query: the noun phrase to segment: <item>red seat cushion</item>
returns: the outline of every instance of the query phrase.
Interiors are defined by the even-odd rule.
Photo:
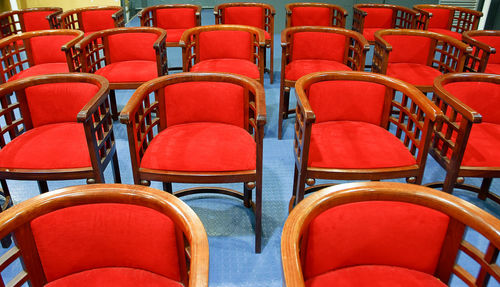
[[[500,149],[498,148],[500,145],[500,125],[491,123],[484,122],[479,124],[474,124],[472,128],[462,162],[461,166],[490,167],[500,167]]]
[[[151,272],[139,269],[131,268],[116,267],[114,268],[101,268],[88,270],[60,278],[45,285],[47,287],[85,286],[95,286],[124,287],[134,287],[138,286],[157,287],[165,286],[166,287],[183,287],[181,283],[175,281]]]
[[[168,29],[166,30],[167,34],[166,42],[173,42],[178,43],[180,40],[183,33],[186,29],[182,28],[184,29]]]
[[[375,265],[367,265],[365,266],[358,266],[345,268],[332,271],[316,276],[306,281],[306,286],[309,287],[335,286],[342,287],[397,287],[401,286],[410,287],[441,287],[448,286],[438,279],[429,274],[409,269],[391,266]]]
[[[316,72],[331,71],[347,71],[352,70],[348,66],[340,62],[335,61],[323,60],[295,60],[288,64],[285,68],[285,79],[287,80],[296,81],[301,77],[308,74]]]
[[[449,36],[458,40],[461,40],[462,38],[462,34],[457,32],[452,31],[447,29],[435,28],[429,28],[428,30],[432,32],[433,32]]]
[[[500,64],[488,63],[485,70],[485,73],[498,74],[500,74]]]
[[[69,69],[67,63],[63,62],[65,63],[50,63],[35,65],[29,68],[18,73],[10,78],[9,81],[11,81],[28,77],[33,76],[45,75],[49,74],[60,73],[68,73]]]
[[[442,75],[440,71],[429,66],[420,64],[412,63],[389,63],[387,67],[387,75],[393,77],[397,78],[404,81],[417,86],[428,86],[432,87],[434,80],[437,76]]]
[[[328,168],[382,168],[409,166],[417,164],[414,158],[411,154],[407,147],[397,138],[392,134],[379,126],[370,123],[349,121],[333,121],[319,123],[312,126],[308,165],[309,167]],[[391,155],[389,158],[387,154]]]
[[[50,29],[50,26],[49,21],[45,18],[49,15],[57,11],[53,10],[51,11],[42,11],[24,12],[23,15],[24,24],[25,28],[25,32],[41,30],[46,30]]]
[[[236,126],[220,123],[201,122],[197,123],[181,124],[167,128],[155,137],[147,149],[141,162],[141,168],[145,168],[158,170],[179,171],[231,171],[254,170],[256,165],[256,145],[251,135],[244,129]]]
[[[266,31],[264,31],[265,37],[266,40],[270,40],[271,39],[271,35]]]
[[[291,18],[291,27],[298,26],[332,26],[330,15],[330,9],[325,7],[293,7],[291,13],[292,11]]]
[[[28,131],[13,140],[0,150],[0,166],[4,168],[46,169],[61,169],[90,167],[91,165],[89,153],[82,123],[59,123],[40,126]]]
[[[158,77],[157,67],[157,63],[154,61],[134,60],[132,61],[128,61],[112,63],[103,67],[95,72],[95,74],[103,76],[111,83],[141,82],[145,82],[153,79]]]
[[[217,59],[204,60],[199,62],[191,67],[191,72],[219,72],[232,73],[249,77],[255,79],[260,79],[260,72],[258,66],[254,63],[248,60],[240,59],[222,59]]]

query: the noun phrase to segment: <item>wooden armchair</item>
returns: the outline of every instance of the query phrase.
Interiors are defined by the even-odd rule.
[[[286,15],[286,28],[298,26],[324,26],[345,28],[346,22],[346,18],[348,15],[347,11],[342,7],[338,5],[325,3],[315,3],[300,2],[296,3],[289,3],[285,5]]]
[[[294,145],[295,167],[293,193],[290,202],[290,208],[304,198],[305,193],[312,192],[332,184],[315,185],[315,179],[356,180],[374,180],[404,178],[410,183],[421,184],[434,124],[441,115],[441,111],[415,87],[394,78],[365,72],[342,71],[315,73],[305,76],[297,81],[296,86],[297,101]],[[311,186],[305,189],[305,184]]]
[[[235,2],[231,3],[225,3],[214,6],[215,24],[227,24],[246,25],[258,28],[264,31],[266,46],[269,50],[269,69],[266,68],[267,53],[264,53],[264,68],[269,74],[270,78],[270,82],[272,85],[274,78],[274,22],[275,10],[273,6],[268,4],[248,2]]]
[[[500,75],[475,73],[446,74],[435,79],[434,101],[444,114],[443,121],[436,125],[434,138],[430,152],[435,159],[446,171],[444,183],[431,183],[427,185],[434,188],[442,187],[443,191],[450,193],[456,188],[477,192],[480,199],[489,198],[500,204],[500,197],[489,190],[493,178],[500,178],[500,153],[498,149],[500,142],[500,120],[498,109],[500,102]],[[464,177],[477,177],[484,178],[480,187],[464,184]]]
[[[30,286],[137,286],[208,287],[209,247],[205,229],[196,214],[184,203],[173,196],[152,188],[138,186],[115,184],[96,184],[96,185],[68,187],[37,196],[20,203],[4,212],[0,218],[0,237],[12,233],[15,238],[16,245],[2,255],[0,270],[4,270],[14,262],[22,261],[22,270],[9,283],[13,286],[20,286],[27,281]],[[2,271],[2,284],[7,279]]]
[[[31,8],[18,10],[14,10],[0,13],[0,39],[4,38],[8,36],[31,31],[54,29],[60,28],[56,16],[62,13],[62,9],[58,7],[41,7],[39,8]]]
[[[135,89],[143,83],[155,78],[168,74],[167,62],[166,37],[166,33],[164,29],[149,27],[131,27],[129,28],[115,28],[93,33],[85,38],[75,46],[80,55],[80,60],[81,66],[79,71],[101,75],[108,79],[109,83],[112,114],[114,120],[118,119],[115,89]]]
[[[408,184],[388,182],[367,182],[344,184],[322,190],[310,196],[296,206],[285,222],[281,239],[281,252],[284,286],[292,287],[343,286],[425,286],[429,287],[456,286],[493,286],[500,281],[500,272],[497,266],[497,256],[500,246],[500,221],[490,214],[466,201],[448,194],[425,187]]]
[[[372,71],[400,79],[414,85],[423,92],[432,92],[434,79],[438,76],[444,73],[463,72],[466,55],[470,53],[472,49],[462,42],[452,37],[428,31],[399,29],[388,29],[375,32],[376,45],[373,60]]]
[[[362,71],[364,68],[366,52],[369,50],[369,45],[362,35],[356,32],[342,28],[328,27],[322,27],[302,26],[300,27],[293,27],[284,29],[281,34],[282,56],[279,111],[278,126],[278,139],[282,139],[283,129],[283,121],[288,118],[288,115],[295,113],[295,109],[289,110],[290,89],[294,87],[297,80],[301,77],[314,72],[347,70]]]
[[[120,121],[127,125],[134,180],[135,184],[149,185],[152,180],[163,182],[164,191],[172,193],[172,182],[181,183],[220,183],[243,182],[244,193],[229,189],[214,187],[196,187],[175,192],[176,197],[199,193],[217,193],[232,196],[244,201],[245,207],[253,207],[255,214],[255,251],[259,254],[261,250],[262,216],[262,157],[264,126],[266,120],[264,88],[257,81],[238,75],[219,73],[181,73],[162,77],[150,81],[139,87],[125,107],[120,115]],[[252,191],[256,188],[255,205],[252,201]]]
[[[47,180],[87,179],[87,183],[104,183],[104,168],[112,161],[114,181],[120,183],[120,176],[115,144],[107,97],[109,89],[105,78],[88,74],[66,73],[25,78],[0,85],[1,122],[0,141],[0,182],[4,191],[8,193],[6,179],[21,180],[37,180],[41,193],[48,192]]]
[[[258,80],[263,84],[264,66],[265,36],[263,30],[253,27],[241,25],[209,25],[188,29],[183,35],[180,42],[183,49],[183,72],[220,72],[237,74],[249,77]]]
[[[86,36],[93,32],[120,27],[124,27],[124,21],[123,8],[119,6],[91,6],[93,7],[88,7],[72,9],[64,12],[58,16],[58,20],[62,29],[72,29],[84,31],[85,35]]]
[[[475,72],[496,74],[500,74],[500,57],[496,52],[499,47],[500,49],[500,31],[474,30],[472,31],[465,31],[462,35],[462,41],[472,47],[472,52],[466,56],[464,71],[467,72]]]
[[[483,16],[482,12],[462,7],[431,4],[421,4],[417,5],[412,8],[420,13],[417,22],[417,29],[426,30],[450,36],[461,41],[461,34],[466,31],[473,30],[477,30],[480,18]]]

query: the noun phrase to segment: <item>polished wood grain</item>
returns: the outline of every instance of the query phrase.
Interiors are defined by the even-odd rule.
[[[88,7],[85,7],[68,10],[57,16],[58,22],[60,23],[60,27],[64,29],[73,29],[77,30],[86,31],[84,25],[82,21],[82,12],[101,10],[116,10],[116,12],[111,16],[114,22],[115,27],[124,27],[125,23],[124,18],[124,11],[122,7],[118,6],[92,6]]]
[[[462,41],[472,47],[472,52],[466,56],[464,72],[475,72],[484,73],[490,56],[492,54],[496,54],[496,48],[489,45],[480,41],[481,37],[500,37],[500,31],[496,30],[472,30],[463,32],[462,37]],[[476,36],[479,39],[475,39]]]
[[[338,5],[326,3],[296,2],[298,3],[289,3],[285,4],[286,18],[286,28],[296,26],[292,23],[291,19],[292,17],[293,9],[297,7],[309,7],[328,8],[330,11],[330,15],[331,19],[329,22],[332,24],[329,26],[334,27],[345,28],[346,22],[346,17],[348,16],[348,12],[342,7]]]
[[[427,9],[446,9],[450,11],[450,15],[446,29],[452,31],[460,33],[471,30],[477,30],[479,22],[479,19],[483,16],[482,12],[462,7],[444,5],[434,4],[419,4],[413,6],[413,9],[419,12],[420,14],[417,20],[417,29],[426,30],[428,29],[429,21],[432,16],[432,13],[428,12]]]
[[[46,18],[48,22],[51,29],[56,29],[61,27],[56,17],[62,13],[62,8],[56,7],[40,7],[38,8],[30,8],[18,10],[13,10],[0,13],[0,39],[13,35],[25,32],[27,32],[25,24],[24,15],[34,12],[39,12],[52,11],[53,13],[49,14]],[[39,30],[45,30],[44,28]]]

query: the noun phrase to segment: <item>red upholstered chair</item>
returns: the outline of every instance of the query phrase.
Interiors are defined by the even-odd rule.
[[[436,126],[434,139],[430,153],[446,171],[445,183],[429,183],[430,187],[442,187],[445,192],[451,193],[454,188],[464,189],[479,193],[479,199],[489,198],[500,204],[500,197],[489,190],[493,178],[500,178],[500,153],[498,147],[500,143],[500,120],[498,109],[500,102],[500,75],[474,73],[445,74],[435,79],[434,87],[435,103],[443,110],[444,116],[443,121]],[[480,187],[464,184],[464,177],[477,177],[484,178]]]
[[[150,181],[162,181],[165,191],[172,193],[172,182],[181,183],[218,183],[243,182],[244,194],[231,189],[212,187],[197,187],[174,192],[176,196],[210,192],[229,195],[243,200],[246,207],[253,207],[255,212],[255,251],[259,254],[261,249],[262,179],[262,157],[264,126],[266,120],[264,88],[256,81],[239,75],[220,73],[179,73],[152,80],[139,87],[125,107],[120,115],[120,121],[127,125],[134,180],[135,184],[149,185]],[[256,188],[255,205],[252,201],[252,188]]]
[[[124,21],[123,8],[119,6],[91,6],[93,7],[88,7],[72,9],[64,12],[57,17],[62,29],[74,29],[84,31],[85,35],[86,36],[93,32],[119,27],[124,27]]]
[[[352,29],[362,34],[372,46],[375,42],[374,33],[379,30],[384,29],[412,29],[416,28],[416,22],[419,15],[416,11],[402,6],[386,4],[355,4],[353,7],[354,12]]]
[[[246,25],[258,28],[264,30],[266,46],[269,50],[269,69],[266,68],[267,53],[264,51],[264,68],[269,74],[270,78],[270,82],[272,85],[274,78],[274,20],[275,10],[272,5],[262,3],[246,2],[235,2],[231,3],[225,3],[214,6],[215,24],[227,24]]]
[[[264,31],[260,29],[248,26],[238,25],[210,25],[208,26],[202,26],[189,29],[184,33],[181,39],[181,44],[183,48],[183,72],[221,72],[238,74],[259,80],[263,85],[265,40]]]
[[[424,286],[428,287],[449,286],[496,286],[500,281],[500,272],[497,266],[497,256],[500,246],[500,221],[490,214],[460,198],[422,186],[390,182],[366,182],[344,184],[322,190],[310,196],[296,206],[285,222],[281,239],[281,252],[284,286],[292,287],[347,286],[365,287],[372,286]],[[471,238],[477,243],[470,243]]]
[[[29,32],[14,35],[8,38],[0,39],[0,62],[4,64],[0,66],[0,84],[9,81],[24,78],[29,76],[33,76],[57,73],[75,72],[75,65],[78,65],[77,53],[74,47],[77,42],[83,38],[83,33],[80,31],[61,29],[59,30],[49,30]]]
[[[342,28],[311,26],[298,26],[284,29],[281,34],[282,56],[279,111],[278,126],[278,139],[282,139],[283,120],[288,118],[288,114],[295,114],[295,109],[289,110],[290,89],[294,87],[297,80],[301,77],[314,72],[347,70],[362,71],[364,68],[366,52],[369,50],[369,44],[362,35],[356,32]]]
[[[87,179],[87,183],[104,183],[104,168],[112,161],[114,181],[120,183],[120,176],[111,118],[109,112],[108,83],[104,77],[88,74],[66,73],[25,78],[0,85],[0,102],[2,109],[0,117],[1,126],[0,137],[0,182],[4,191],[9,191],[5,179],[22,180],[37,180],[42,193],[49,191],[46,180]]]
[[[479,19],[483,16],[482,12],[466,8],[453,6],[429,4],[421,4],[413,6],[413,10],[419,11],[420,15],[417,21],[418,29],[426,30],[450,36],[461,41],[461,34],[466,31],[475,30],[478,28]]]
[[[376,45],[373,60],[372,71],[400,79],[414,85],[425,93],[433,91],[433,82],[436,77],[444,73],[463,72],[466,56],[473,50],[462,42],[452,37],[428,31],[399,29],[388,29],[375,32]]]
[[[500,57],[497,53],[497,49],[500,49],[500,31],[475,30],[471,31],[467,31],[462,34],[462,41],[464,42],[473,48],[472,53],[466,56],[464,71],[469,72],[475,72],[496,74],[500,74]]]
[[[324,3],[317,3],[300,2],[296,3],[289,3],[285,5],[286,15],[286,28],[298,26],[324,26],[345,28],[346,23],[347,11],[342,7],[334,4]]]
[[[58,7],[41,7],[39,8],[31,8],[18,10],[14,10],[0,13],[0,39],[12,35],[24,32],[53,29],[59,28],[59,24],[56,16],[62,13],[62,9]]]
[[[132,27],[130,28],[115,28],[93,33],[82,40],[75,46],[80,55],[81,67],[79,71],[83,72],[94,73],[103,76],[109,80],[111,106],[113,119],[118,119],[115,91],[117,89],[135,89],[143,83],[160,76],[168,74],[167,67],[166,33],[164,29],[149,27]]]
[[[301,201],[305,194],[322,188],[326,185],[315,185],[315,179],[358,180],[374,180],[404,178],[411,183],[421,184],[434,124],[441,115],[441,111],[423,94],[413,86],[399,80],[378,74],[363,72],[344,71],[340,72],[327,72],[310,74],[299,79],[296,84],[296,91],[298,99],[294,141],[295,163],[294,186],[290,206]],[[306,183],[311,187],[305,188]]]
[[[100,184],[94,185],[69,187],[31,198],[3,212],[0,218],[0,237],[12,233],[15,238],[16,246],[5,253],[0,267],[2,271],[12,263],[21,261],[23,270],[10,282],[15,286],[20,286],[27,281],[33,286],[57,287],[62,286],[128,286],[203,287],[208,286],[209,250],[206,232],[201,222],[193,210],[180,200],[171,195],[158,190],[146,187],[116,184]]]

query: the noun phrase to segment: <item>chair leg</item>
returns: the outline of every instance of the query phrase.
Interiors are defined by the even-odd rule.
[[[298,179],[298,170],[295,164],[294,165],[294,175],[292,191],[292,196],[289,202],[289,211],[290,213],[295,204],[297,187]]]
[[[162,182],[163,188],[164,191],[169,193],[171,194],[173,193],[172,184],[171,182]]]
[[[1,211],[3,211],[12,206],[12,200],[10,196],[10,192],[7,185],[6,180],[2,179],[0,181],[2,188],[2,193],[5,199],[5,203],[1,206]],[[9,248],[12,243],[12,238],[10,234],[8,234],[8,235],[1,239],[0,240],[1,246],[4,248]]]
[[[251,207],[252,193],[252,189],[248,188],[246,183],[243,183],[244,197],[244,206],[247,208]]]
[[[115,90],[110,90],[109,94],[111,109],[111,114],[112,118],[114,121],[118,120],[118,116],[119,116],[117,109],[117,105],[116,98]]]
[[[262,230],[262,176],[258,176],[256,182],[256,194],[255,215],[255,252],[257,253],[261,253]]]
[[[47,181],[43,180],[39,180],[37,181],[39,189],[39,190],[41,194],[45,193],[49,191],[47,183]]]
[[[295,191],[296,195],[295,205],[296,205],[301,201],[304,199],[305,193],[305,186],[306,176],[305,172],[302,172],[298,171],[298,174],[297,179],[298,177],[297,183],[297,187]]]
[[[121,177],[119,167],[119,163],[117,155],[117,153],[115,152],[112,159],[112,167],[114,182],[117,183],[121,183]]]
[[[479,193],[478,194],[478,198],[485,201],[488,196],[489,190],[493,179],[491,178],[483,178],[483,180],[481,184]]]
[[[274,80],[274,55],[273,57],[274,51],[273,42],[275,41],[271,41],[270,50],[270,69],[269,73],[270,77],[270,83],[273,84]],[[272,35],[271,37],[273,37]]]
[[[278,130],[278,139],[282,139],[283,127],[283,119],[287,118],[288,110],[288,106],[290,89],[289,87],[285,87],[283,82],[282,84],[281,82],[280,97],[279,109]]]

